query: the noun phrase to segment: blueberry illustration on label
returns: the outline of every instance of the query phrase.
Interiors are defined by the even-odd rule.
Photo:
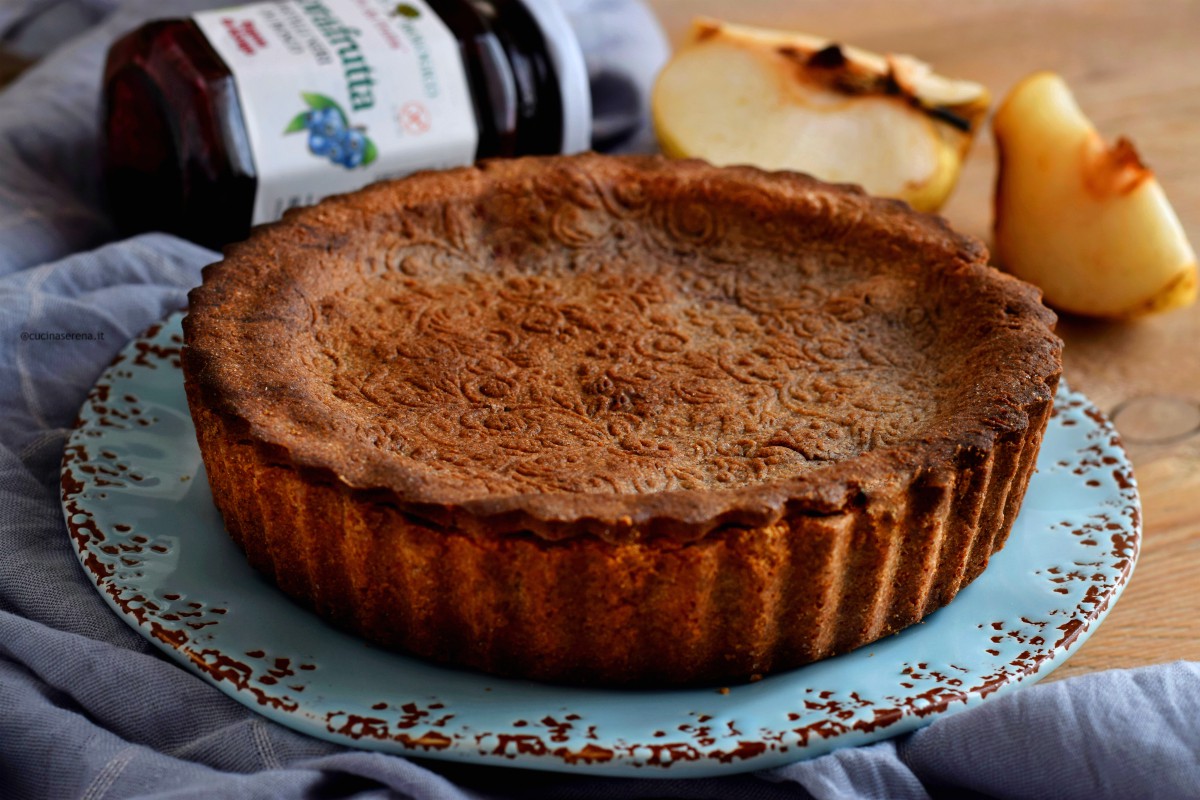
[[[346,169],[353,169],[371,164],[377,157],[377,150],[371,139],[364,134],[365,126],[351,126],[344,110],[332,98],[314,93],[302,93],[302,98],[309,108],[295,116],[284,130],[285,134],[308,132],[308,149],[316,156],[327,158],[330,162]]]

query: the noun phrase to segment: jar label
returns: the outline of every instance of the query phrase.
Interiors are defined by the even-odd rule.
[[[378,180],[403,176],[419,169],[465,165],[474,161],[478,136],[471,95],[457,41],[450,30],[422,0],[280,0],[196,14],[193,19],[234,76],[258,179],[252,223],[276,221],[290,207],[311,204],[328,195],[351,191]]]

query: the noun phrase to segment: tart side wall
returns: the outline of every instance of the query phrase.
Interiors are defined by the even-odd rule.
[[[379,644],[435,661],[496,674],[571,684],[651,686],[741,682],[851,650],[907,627],[946,603],[981,572],[1007,538],[1031,476],[1052,403],[1032,407],[1027,428],[999,438],[992,450],[963,453],[957,469],[928,470],[860,494],[860,501],[833,515],[786,514],[779,522],[755,528],[729,527],[687,544],[658,539],[609,542],[589,535],[557,542],[520,534],[488,536],[437,527],[390,504],[370,501],[334,481],[319,480],[243,438],[231,421],[210,409],[189,380],[189,400],[214,499],[229,532],[253,565],[285,592],[335,624]]]

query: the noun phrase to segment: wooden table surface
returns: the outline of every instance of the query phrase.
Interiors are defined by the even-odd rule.
[[[729,21],[810,32],[881,52],[909,53],[931,63],[940,74],[979,81],[990,88],[996,105],[1023,76],[1043,68],[1061,73],[1106,140],[1128,135],[1157,174],[1196,248],[1200,245],[1200,4],[1194,0],[1115,2],[1108,0],[971,0],[737,0],[650,0],[672,41],[679,41],[693,16],[706,15]],[[1144,536],[1140,559],[1130,584],[1099,630],[1054,674],[1056,679],[1112,667],[1127,667],[1200,657],[1200,421],[1200,310],[1199,306],[1124,325],[1063,317],[1058,328],[1065,341],[1065,378],[1114,418],[1135,466],[1144,511]],[[973,147],[957,189],[942,213],[959,229],[989,241],[996,156],[990,130],[985,127]]]

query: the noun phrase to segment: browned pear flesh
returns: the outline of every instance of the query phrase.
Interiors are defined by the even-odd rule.
[[[872,194],[904,199],[919,210],[934,211],[943,204],[956,183],[963,160],[989,104],[988,90],[976,83],[948,79],[934,73],[928,65],[909,56],[875,54],[816,36],[734,25],[712,20],[696,20],[686,41],[660,75],[653,97],[654,120],[661,147],[669,156],[702,158],[718,165],[748,164],[768,169],[802,171],[828,181],[859,184]]]
[[[1064,80],[1051,72],[1039,72],[1018,83],[998,110],[992,123],[1000,159],[995,198],[995,256],[1006,270],[1041,287],[1047,303],[1061,310],[1086,316],[1125,319],[1192,305],[1197,295],[1197,259],[1183,228],[1153,172],[1142,161],[1132,143],[1124,137],[1109,147],[1077,104]]]

